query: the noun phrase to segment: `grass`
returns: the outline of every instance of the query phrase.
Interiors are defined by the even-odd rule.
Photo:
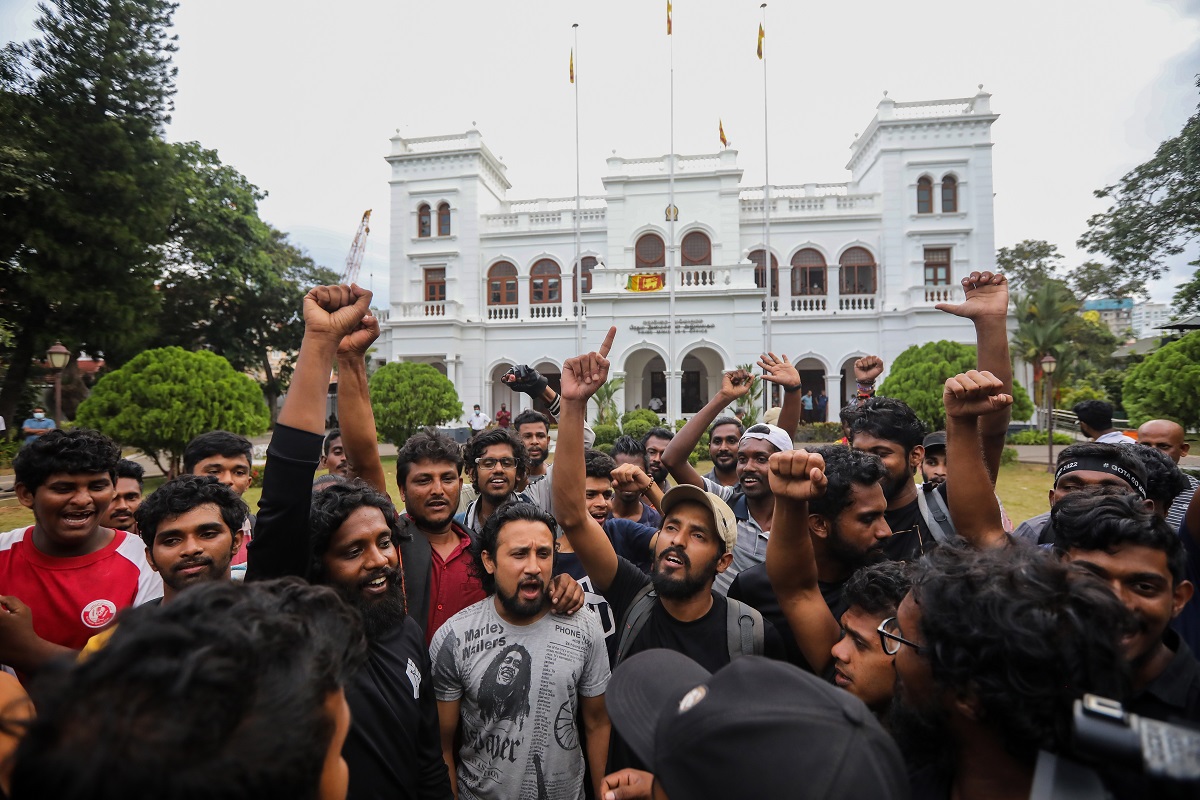
[[[1052,477],[1042,466],[1018,463],[1002,466],[998,483],[998,493],[1014,525],[1048,510],[1047,493],[1051,486]],[[33,516],[31,511],[20,505],[0,507],[0,532],[32,524]],[[389,495],[399,504],[400,494],[396,483],[395,456],[383,457],[384,470],[387,477]],[[253,513],[257,511],[262,488],[252,487],[243,497]],[[145,488],[147,494],[164,482],[161,477],[146,479]],[[703,475],[712,469],[712,462],[702,461],[695,468]]]

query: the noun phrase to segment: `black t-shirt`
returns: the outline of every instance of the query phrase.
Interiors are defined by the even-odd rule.
[[[763,617],[774,626],[781,640],[786,661],[811,672],[811,667],[801,652],[768,577],[765,564],[757,564],[741,572],[733,581],[727,594],[731,598],[744,602],[758,610]],[[839,621],[847,607],[841,598],[844,582],[830,583],[818,582],[819,589],[834,618]]]
[[[891,538],[884,543],[883,549],[888,559],[895,561],[915,561],[936,546],[936,541],[921,513],[919,501],[914,499],[911,503],[901,508],[885,511],[885,518],[892,532]],[[936,488],[945,502],[946,494],[946,483],[944,482]]]

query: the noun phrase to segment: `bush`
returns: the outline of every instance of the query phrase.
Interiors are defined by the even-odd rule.
[[[1123,402],[1132,426],[1138,426],[1151,419],[1160,418],[1172,419],[1188,429],[1200,427],[1200,368],[1200,331],[1194,331],[1148,355],[1143,362],[1129,370],[1123,384]]]
[[[613,444],[620,435],[620,429],[615,425],[600,424],[592,426],[595,436],[595,446],[602,444]]]
[[[843,436],[843,431],[840,423],[824,422],[818,422],[807,425],[801,426],[792,437],[798,443],[819,443],[838,442]]]
[[[424,426],[435,426],[458,419],[462,414],[462,404],[452,383],[431,365],[413,362],[391,362],[378,369],[369,379],[369,389],[378,432],[384,440],[400,445]]]
[[[611,455],[613,447],[613,443],[607,442],[597,443],[594,445],[594,449],[598,450],[607,454]]]
[[[6,468],[11,467],[11,462],[20,448],[23,441],[23,437],[19,437],[11,440],[0,438],[0,467]]]
[[[1013,447],[1005,447],[1002,452],[1000,461],[1001,465],[1009,465],[1017,463],[1018,459],[1018,451]]]
[[[623,427],[622,432],[640,441],[652,428],[659,427],[660,423],[656,416],[654,422],[650,422],[643,418],[637,418],[629,420]]]
[[[1007,443],[1011,445],[1047,445],[1047,439],[1045,431],[1031,430],[1026,430],[1007,436]],[[1074,439],[1068,435],[1060,432],[1054,432],[1054,444],[1068,445],[1074,443]]]
[[[640,420],[644,421],[648,423],[645,430],[661,425],[661,420],[658,414],[649,409],[636,409],[622,414],[621,421],[621,427],[623,432],[632,436],[635,435],[626,428],[630,423]],[[639,434],[634,438],[640,438]]]
[[[1071,408],[1076,404],[1085,400],[1097,400],[1108,401],[1109,399],[1104,391],[1095,387],[1088,383],[1081,383],[1063,390],[1056,401],[1055,405],[1060,408]]]

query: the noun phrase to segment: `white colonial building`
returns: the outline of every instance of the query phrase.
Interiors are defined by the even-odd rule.
[[[580,211],[582,303],[574,298],[576,199],[509,199],[505,165],[492,154],[476,129],[458,135],[391,139],[391,293],[381,350],[389,360],[429,362],[451,378],[467,408],[478,401],[489,415],[504,401],[512,409],[530,404],[497,381],[513,362],[534,365],[555,383],[564,361],[576,353],[576,314],[583,316],[586,349],[593,349],[611,324],[619,331],[611,356],[614,375],[625,377],[619,408],[647,407],[658,397],[672,419],[697,411],[719,387],[721,371],[756,360],[765,343],[764,189],[743,184],[737,151],[675,156],[674,201],[678,210],[673,249],[667,217],[669,157],[609,159],[603,195],[583,197]],[[944,338],[973,343],[971,323],[935,310],[935,303],[961,299],[960,277],[994,266],[991,96],[981,91],[971,98],[899,103],[885,96],[866,130],[852,143],[847,183],[779,185],[770,189],[770,260],[773,277],[772,348],[798,362],[807,389],[828,392],[830,418],[854,390],[851,365],[862,354],[879,354],[889,363],[909,345]],[[633,275],[675,282],[675,353],[669,352],[668,289],[633,291]]]

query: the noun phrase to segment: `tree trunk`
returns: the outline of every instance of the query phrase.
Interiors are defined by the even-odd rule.
[[[273,371],[270,361],[269,352],[264,347],[260,354],[261,364],[266,376],[266,380],[262,388],[268,406],[270,421],[270,427],[274,429],[278,414],[278,401],[280,394],[279,383]]]
[[[0,391],[0,414],[8,423],[8,427],[18,429],[21,421],[14,418],[21,395],[32,371],[32,364],[34,356],[36,332],[23,320],[17,327],[15,346]]]

